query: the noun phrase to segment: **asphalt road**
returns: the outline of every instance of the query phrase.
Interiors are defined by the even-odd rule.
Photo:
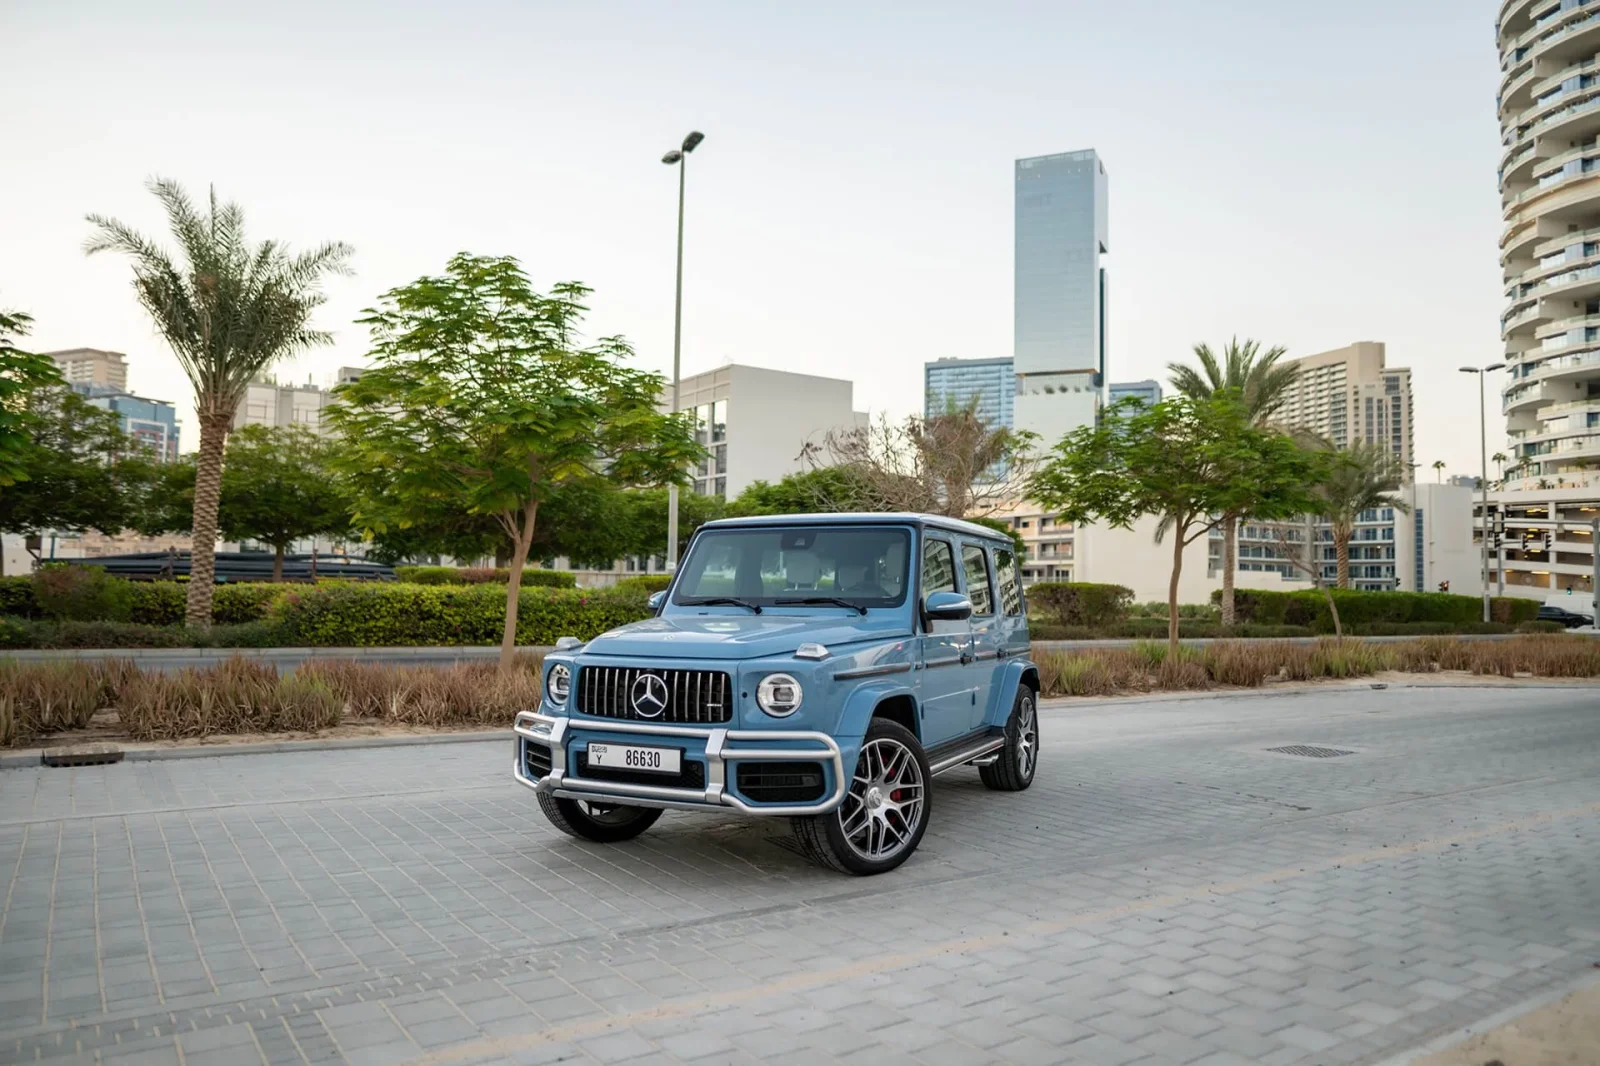
[[[1349,690],[1046,707],[1041,776],[1024,794],[990,793],[964,768],[934,788],[932,826],[918,854],[895,874],[863,881],[809,867],[791,847],[783,824],[672,812],[635,843],[606,847],[559,837],[510,777],[508,741],[0,771],[0,1063],[246,1064],[805,1063],[1350,1064],[1372,1062],[1594,972],[1600,941],[1600,686]],[[1349,753],[1316,758],[1269,751],[1292,744]]]

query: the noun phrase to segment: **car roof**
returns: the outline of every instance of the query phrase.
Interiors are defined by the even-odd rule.
[[[1011,544],[1011,540],[1006,534],[982,525],[945,516],[908,512],[850,512],[755,516],[719,519],[703,524],[700,529],[715,529],[772,526],[815,525],[912,525],[943,530],[949,532]]]

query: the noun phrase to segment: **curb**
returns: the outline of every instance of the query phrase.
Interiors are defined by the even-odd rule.
[[[1600,980],[1591,969],[1560,982],[1540,993],[1468,1025],[1438,1036],[1419,1046],[1382,1060],[1376,1066],[1408,1066],[1426,1056],[1453,1049],[1474,1037],[1498,1028],[1561,1000]]]
[[[369,749],[437,744],[506,742],[508,730],[481,730],[437,734],[271,741],[174,747],[139,745],[120,748],[123,761],[136,762],[309,751]],[[45,749],[32,749],[24,752],[0,755],[0,769],[41,767]]]
[[[1547,679],[1508,680],[1503,678],[1477,677],[1459,682],[1375,680],[1371,678],[1332,682],[1300,682],[1273,687],[1244,688],[1141,693],[1127,696],[1066,696],[1044,697],[1039,700],[1040,709],[1069,709],[1077,707],[1113,706],[1206,700],[1268,698],[1372,690],[1520,690],[1569,691],[1600,686],[1600,682],[1577,679],[1566,684],[1549,684]]]

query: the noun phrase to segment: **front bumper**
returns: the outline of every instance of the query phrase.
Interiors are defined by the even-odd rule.
[[[632,722],[581,720],[520,711],[513,727],[518,738],[514,761],[515,780],[537,792],[580,801],[687,810],[734,809],[748,814],[770,816],[803,816],[828,813],[842,803],[848,783],[839,746],[831,736],[819,732],[677,727],[665,731],[656,725]],[[689,738],[704,740],[705,788],[693,789],[582,778],[568,772],[567,733],[573,731],[628,734],[660,743]],[[732,761],[793,761],[798,759],[823,761],[830,766],[833,790],[814,802],[794,805],[750,804],[728,789],[727,762]],[[551,772],[535,780],[528,775],[522,746],[525,742],[543,745],[551,749]],[[729,747],[745,743],[797,743],[815,747],[767,748]]]

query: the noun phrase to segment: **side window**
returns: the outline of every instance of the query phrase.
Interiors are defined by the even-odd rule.
[[[986,552],[981,545],[964,544],[962,548],[963,565],[968,596],[973,605],[973,615],[978,616],[985,616],[993,614],[993,595],[989,574]]]
[[[955,568],[953,550],[949,542],[937,540],[925,541],[922,576],[922,596],[941,591],[956,592]]]
[[[1020,616],[1022,612],[1022,596],[1015,558],[1011,551],[997,548],[995,556],[1001,606],[1005,616]]]

